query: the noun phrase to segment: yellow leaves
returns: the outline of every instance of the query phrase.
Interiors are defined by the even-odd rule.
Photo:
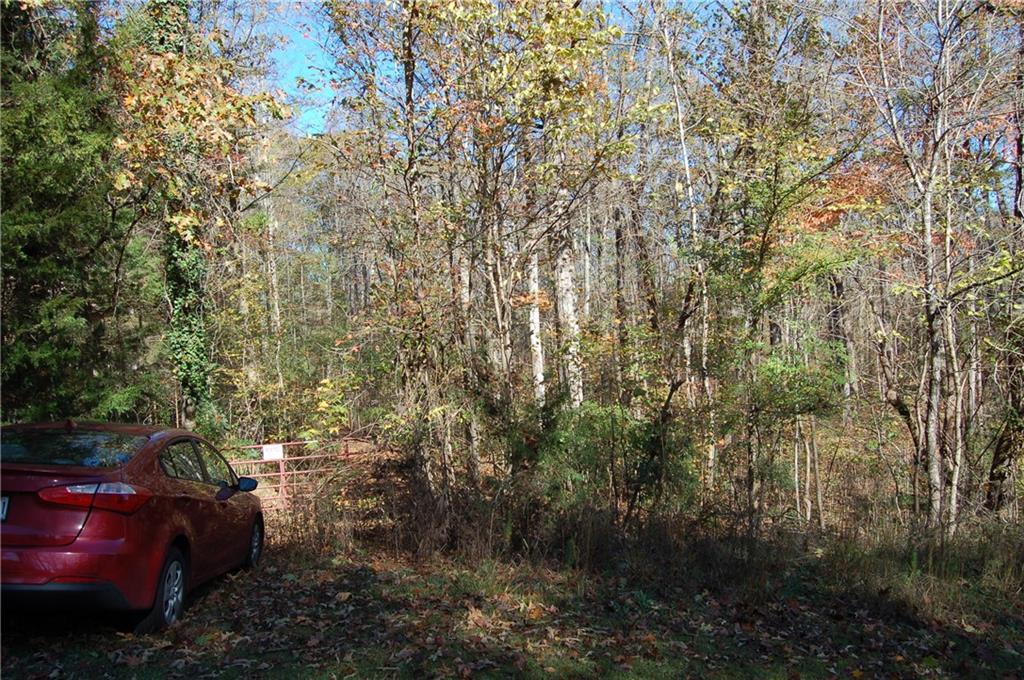
[[[130,65],[121,73],[123,93],[121,100],[128,118],[125,127],[151,139],[158,138],[170,125],[175,125],[199,142],[214,141],[226,136],[234,139],[240,127],[255,126],[257,107],[265,107],[276,117],[287,113],[270,94],[247,95],[229,84],[233,67],[228,61],[209,55],[186,57],[170,53],[154,54],[143,52],[134,57],[134,68]]]
[[[293,113],[291,107],[280,102],[276,99],[267,95],[264,102],[268,110],[273,117],[278,120],[282,120],[292,117]]]
[[[113,178],[113,189],[123,192],[143,183],[163,196],[191,207],[167,218],[167,228],[188,241],[198,241],[204,225],[210,221],[211,200],[234,195],[241,190],[250,190],[245,184],[248,173],[236,167],[230,174],[224,169],[233,153],[245,158],[247,145],[253,144],[255,137],[248,132],[257,125],[259,109],[264,108],[277,118],[288,114],[270,94],[249,95],[231,86],[234,64],[198,46],[185,55],[174,53],[152,53],[141,47],[126,51],[116,69],[121,135],[114,140],[114,148],[123,155],[123,171]],[[221,218],[216,224],[222,228],[225,224]],[[183,166],[191,169],[188,174],[182,172]]]
[[[117,174],[114,179],[113,184],[114,189],[118,191],[124,191],[130,188],[134,179],[133,175],[130,172],[124,171]]]
[[[175,214],[168,217],[167,221],[171,231],[178,234],[185,241],[191,243],[197,240],[196,234],[200,225],[199,217],[194,213],[190,211]]]

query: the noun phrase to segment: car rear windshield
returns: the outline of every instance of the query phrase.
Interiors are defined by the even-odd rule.
[[[100,468],[117,467],[127,462],[147,441],[148,437],[110,432],[82,430],[75,431],[59,430],[14,430],[2,429],[0,433],[0,458],[3,462],[77,466]]]

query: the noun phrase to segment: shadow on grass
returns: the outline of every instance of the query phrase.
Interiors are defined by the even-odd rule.
[[[595,574],[486,561],[473,565],[439,559],[417,562],[378,553],[307,562],[281,549],[269,551],[264,566],[253,573],[232,573],[195,591],[184,621],[159,635],[138,637],[123,633],[109,616],[58,616],[5,611],[3,619],[3,674],[4,678],[199,677],[653,677],[1013,677],[1021,670],[1020,627],[982,630],[928,624],[882,597],[836,587],[843,575],[822,573],[817,565],[796,566],[768,574],[734,564],[719,564],[720,580],[714,589],[696,589],[684,574]]]

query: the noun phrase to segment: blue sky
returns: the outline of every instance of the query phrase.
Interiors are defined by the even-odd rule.
[[[334,94],[323,72],[333,65],[324,47],[326,33],[322,15],[318,17],[320,2],[284,2],[274,6],[277,15],[272,24],[274,32],[283,36],[287,43],[277,46],[272,55],[277,71],[277,87],[285,92],[294,114],[292,125],[296,134],[313,134],[324,130],[326,117]],[[298,87],[299,78],[315,85],[313,90]]]

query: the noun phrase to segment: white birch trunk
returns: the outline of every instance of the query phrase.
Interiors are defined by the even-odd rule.
[[[532,252],[529,259],[528,281],[529,305],[529,341],[532,363],[532,376],[535,402],[538,407],[544,407],[546,395],[543,348],[541,336],[541,323],[539,297],[540,293],[539,282],[539,266],[538,243],[534,243]]]
[[[564,368],[570,404],[574,408],[578,408],[583,402],[583,384],[582,363],[580,353],[580,330],[576,310],[577,302],[573,276],[575,265],[573,256],[572,239],[567,228],[563,228],[562,233],[558,239],[556,258],[556,289],[560,322],[565,341],[564,356]]]

